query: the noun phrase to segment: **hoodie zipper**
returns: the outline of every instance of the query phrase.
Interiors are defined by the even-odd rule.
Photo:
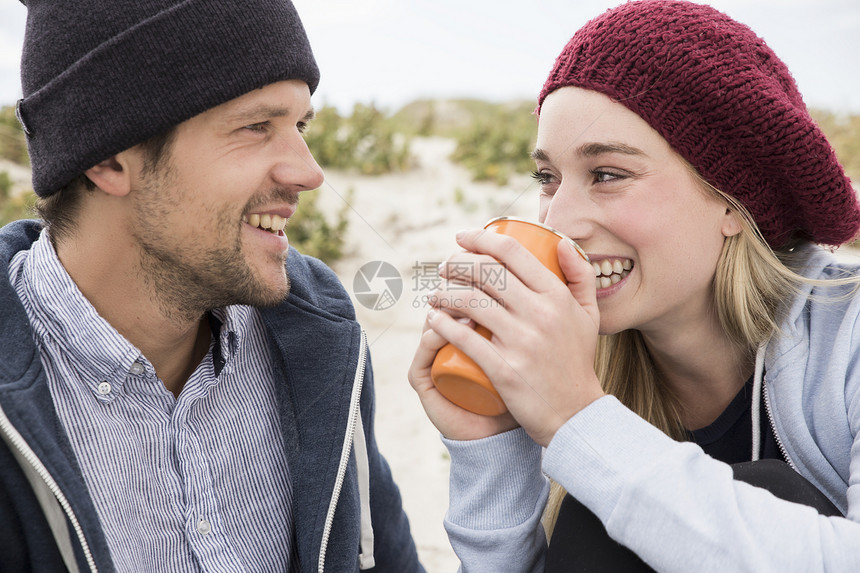
[[[97,573],[96,565],[80,524],[71,506],[58,485],[46,468],[5,415],[0,407],[0,429],[8,439],[9,442],[36,472],[51,492],[67,516],[80,544],[89,569],[93,573]]]
[[[773,419],[768,392],[767,391],[767,384],[766,377],[763,378],[762,390],[768,422],[772,431],[779,449],[784,458],[795,471],[799,470],[789,456],[784,446],[776,429]]]
[[[318,563],[318,573],[324,573],[326,553],[336,508],[343,484],[353,440],[357,417],[360,413],[360,399],[366,363],[367,345],[366,334],[362,328],[361,335],[358,362],[353,385],[350,402],[350,408],[337,475],[328,510],[322,537]]]

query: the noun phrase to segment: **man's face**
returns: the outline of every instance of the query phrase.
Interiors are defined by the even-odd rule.
[[[283,226],[296,210],[299,192],[321,186],[323,174],[310,153],[301,133],[313,114],[308,86],[297,79],[268,85],[205,112],[179,125],[167,156],[154,168],[143,165],[135,175],[130,196],[134,211],[129,221],[131,238],[139,250],[143,280],[150,284],[162,310],[195,316],[208,309],[234,304],[265,306],[280,303],[289,292],[289,281],[284,267],[289,245]]]

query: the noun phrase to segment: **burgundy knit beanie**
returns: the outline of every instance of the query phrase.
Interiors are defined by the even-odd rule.
[[[860,208],[856,193],[825,136],[809,114],[788,68],[753,31],[709,6],[676,0],[639,0],[623,4],[590,21],[574,35],[558,58],[538,98],[538,110],[549,93],[563,86],[577,86],[602,93],[628,107],[648,123],[713,186],[736,199],[748,209],[768,243],[776,249],[795,237],[827,245],[839,245],[853,240],[860,229]]]
[[[303,79],[313,93],[319,81],[319,72],[304,29],[290,0],[21,0],[29,8],[21,65],[23,98],[18,102],[17,114],[27,136],[35,192],[45,198],[94,165],[200,113],[253,90],[281,80]]]

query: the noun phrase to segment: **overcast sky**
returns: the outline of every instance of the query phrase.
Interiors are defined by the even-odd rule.
[[[374,102],[390,110],[419,97],[474,97],[493,100],[535,98],[559,51],[577,28],[609,7],[619,4],[618,0],[357,0],[295,0],[321,69],[322,81],[313,101],[317,107],[327,103],[347,110],[354,102]],[[860,113],[860,0],[714,0],[707,2],[752,27],[790,67],[809,106]],[[27,9],[18,2],[6,0],[0,6],[0,104],[10,104],[20,97],[19,60]]]

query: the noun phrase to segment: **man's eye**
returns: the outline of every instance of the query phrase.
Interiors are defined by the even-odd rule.
[[[308,123],[303,121],[301,121],[296,124],[297,129],[301,134],[305,133],[308,128]]]
[[[270,127],[270,122],[266,121],[265,122],[261,122],[248,125],[243,128],[256,133],[263,133],[267,131]]]

